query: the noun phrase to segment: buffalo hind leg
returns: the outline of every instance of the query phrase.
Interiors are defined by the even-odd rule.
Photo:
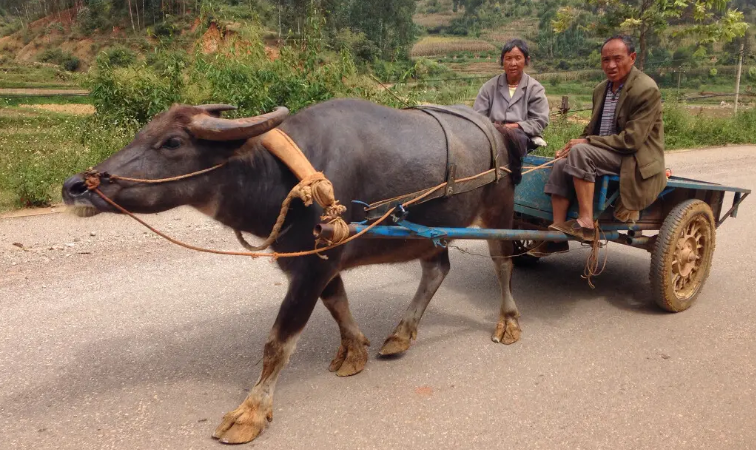
[[[341,342],[335,358],[331,362],[329,370],[340,376],[350,376],[363,371],[368,359],[367,347],[370,343],[360,330],[350,311],[347,296],[341,276],[337,275],[326,287],[321,295],[321,299],[339,326]]]
[[[520,315],[511,292],[511,280],[513,269],[513,264],[511,257],[513,249],[513,245],[511,241],[488,241],[489,249],[501,290],[502,300],[498,322],[495,330],[492,336],[492,340],[498,343],[511,344],[520,340],[521,330],[518,319]]]
[[[219,439],[222,443],[237,444],[249,442],[256,438],[273,418],[273,394],[278,377],[294,350],[298,337],[307,322],[322,291],[333,273],[328,274],[311,266],[311,270],[301,270],[291,280],[287,294],[281,306],[277,317],[264,348],[262,372],[257,382],[240,406],[225,415],[213,434],[214,438]]]
[[[422,273],[420,284],[412,301],[394,332],[385,341],[379,353],[384,356],[397,354],[405,351],[411,346],[411,341],[417,339],[417,327],[430,301],[450,270],[450,264],[447,248],[440,252],[429,258],[421,259]]]

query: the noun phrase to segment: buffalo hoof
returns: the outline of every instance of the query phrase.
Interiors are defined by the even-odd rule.
[[[507,345],[512,344],[520,340],[521,334],[521,329],[517,318],[511,317],[507,317],[504,319],[499,321],[493,334],[492,337],[493,342],[506,344]]]
[[[360,333],[358,338],[347,339],[343,337],[336,356],[332,361],[329,367],[329,371],[333,372],[342,377],[354,375],[362,371],[367,363],[368,355],[366,348],[370,343],[368,339]]]
[[[226,414],[222,421],[213,434],[213,438],[218,439],[221,443],[228,444],[240,444],[250,442],[260,435],[267,425],[267,423],[272,421],[272,402],[258,401],[251,401],[249,398],[235,410]]]
[[[403,336],[397,334],[393,334],[387,338],[379,352],[379,355],[383,356],[387,356],[394,355],[401,353],[409,349],[411,344],[411,340],[409,337]]]

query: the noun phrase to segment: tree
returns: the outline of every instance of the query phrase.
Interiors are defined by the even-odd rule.
[[[353,40],[359,36],[363,36],[365,48],[374,46],[382,58],[391,59],[407,57],[416,32],[412,17],[415,11],[416,0],[274,0],[278,12],[282,34],[290,33],[298,38],[302,37],[306,21],[315,13],[325,19],[325,33],[331,42],[346,40]]]
[[[593,24],[594,31],[619,30],[637,35],[639,44],[638,67],[643,70],[648,50],[648,39],[661,36],[672,21],[676,26],[671,33],[672,37],[692,36],[698,41],[697,57],[706,55],[706,45],[721,41],[728,42],[736,37],[743,36],[748,26],[745,22],[743,13],[728,6],[729,0],[589,0],[583,8],[571,7],[563,8],[552,23],[555,32],[561,33],[569,29],[570,25],[584,14],[593,14],[601,18]]]
[[[415,26],[412,20],[416,4],[415,0],[351,0],[349,7],[348,22],[343,24],[338,28],[348,28],[356,32],[363,32],[372,41],[377,44],[384,59],[394,59],[398,57],[403,58],[407,56],[409,48],[415,37]]]
[[[554,2],[545,2],[546,8],[542,12],[540,18],[540,27],[539,40],[545,41],[548,49],[547,55],[552,58],[557,55],[564,57],[576,57],[590,53],[592,44],[587,38],[595,32],[595,14],[578,7],[579,3],[563,6],[565,1],[556,1]]]

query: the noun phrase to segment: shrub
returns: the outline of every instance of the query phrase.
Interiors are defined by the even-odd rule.
[[[77,15],[77,22],[80,32],[85,35],[91,35],[96,30],[104,28],[105,24],[104,16],[106,15],[105,6],[104,2],[100,1],[90,1],[87,6],[80,9]]]
[[[172,103],[180,101],[181,93],[184,83],[179,70],[175,70],[171,73],[159,73],[153,69],[145,66],[122,68],[114,68],[106,64],[98,64],[96,70],[84,83],[90,88],[90,96],[97,111],[97,116],[108,120],[116,124],[122,125],[135,123],[142,125],[148,122],[153,116],[169,107]]]
[[[117,45],[108,49],[100,54],[97,59],[103,58],[103,62],[113,67],[127,67],[136,62],[137,56],[135,52],[121,45]]]
[[[26,27],[22,33],[21,37],[24,45],[28,45],[36,36],[36,34],[32,31],[30,27]]]
[[[747,72],[747,75],[748,79],[756,81],[756,66],[752,67],[750,67]]]
[[[12,21],[12,22],[5,24],[0,27],[0,37],[8,36],[20,30],[21,28],[21,22],[17,20]]]
[[[48,49],[44,51],[37,56],[37,60],[41,62],[57,64],[61,63],[64,57],[63,51],[59,48],[51,48],[53,49]]]
[[[318,49],[308,47],[303,51],[289,47],[282,48],[279,59],[272,61],[265,57],[263,44],[259,41],[250,45],[231,48],[226,54],[205,55],[198,52],[192,59],[180,52],[158,52],[150,55],[145,63],[120,68],[111,66],[105,58],[98,59],[96,66],[86,81],[99,117],[120,124],[144,124],[156,114],[166,109],[173,103],[229,103],[238,107],[237,115],[253,115],[268,111],[279,105],[285,105],[293,112],[308,105],[338,96],[352,95],[351,87],[344,81],[356,77],[356,69],[351,54],[345,49],[338,54],[325,57]]]
[[[80,59],[74,56],[68,56],[70,57],[64,59],[61,65],[62,65],[64,69],[70,72],[75,72],[80,66]]]
[[[376,44],[372,41],[362,32],[355,33],[348,29],[342,29],[334,38],[334,47],[339,50],[347,50],[361,62],[370,62],[380,57],[380,50]]]
[[[80,65],[80,59],[67,52],[63,52],[60,48],[55,48],[53,49],[47,49],[37,56],[37,60],[41,62],[56,64],[60,65],[69,72],[77,71]]]

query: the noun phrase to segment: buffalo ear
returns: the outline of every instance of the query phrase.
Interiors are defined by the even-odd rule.
[[[262,134],[280,125],[288,115],[289,111],[287,108],[279,106],[269,113],[253,117],[234,119],[224,119],[206,114],[196,114],[192,119],[188,126],[189,131],[195,136],[201,139],[220,141],[245,140]]]
[[[196,107],[205,111],[213,117],[220,118],[222,112],[235,110],[238,108],[232,105],[222,104],[206,104],[197,106]]]

